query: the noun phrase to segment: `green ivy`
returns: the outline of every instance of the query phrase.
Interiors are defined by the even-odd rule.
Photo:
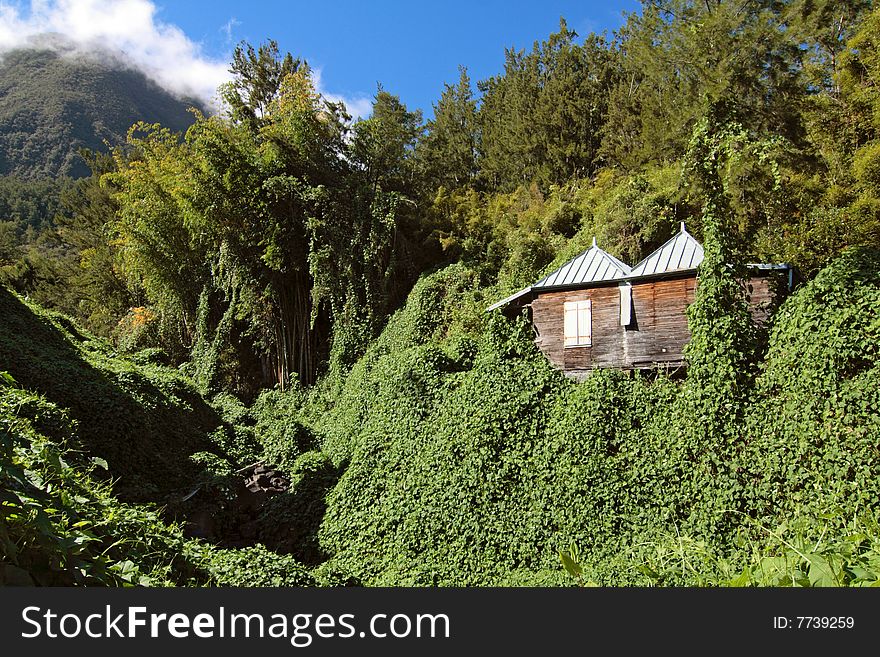
[[[602,370],[577,385],[554,371],[532,343],[529,323],[492,314],[466,329],[430,322],[432,316],[467,316],[479,297],[459,264],[426,277],[349,374],[294,399],[296,421],[308,425],[341,475],[327,495],[317,543],[327,564],[368,585],[484,585],[561,583],[558,550],[578,545],[585,581],[606,584],[714,584],[722,581],[690,570],[656,579],[637,566],[671,560],[672,537],[719,560],[736,554],[741,542],[770,549],[764,527],[777,527],[787,518],[838,506],[852,513],[875,505],[880,491],[876,444],[880,435],[876,357],[880,344],[880,261],[876,252],[864,250],[847,254],[783,304],[772,327],[766,356],[725,346],[713,359],[725,367],[712,370],[713,357],[695,355],[704,371],[682,382],[657,374],[637,376]],[[716,323],[704,309],[704,343],[722,337],[729,324]],[[305,507],[295,491],[277,499],[275,513]],[[732,560],[730,580],[739,576],[747,561],[744,553]],[[737,362],[752,368],[742,379]],[[751,583],[772,583],[753,574]]]

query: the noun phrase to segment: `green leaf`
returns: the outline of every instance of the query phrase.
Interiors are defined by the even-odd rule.
[[[563,565],[568,574],[574,577],[581,577],[583,573],[582,567],[573,559],[569,552],[560,549],[558,552]]]
[[[98,457],[94,456],[91,457],[91,461],[94,465],[103,469],[108,472],[109,466],[105,459]]]
[[[744,567],[741,573],[735,578],[729,581],[728,584],[729,587],[736,587],[736,588],[749,586],[751,583],[751,576],[748,568]]]
[[[809,563],[808,577],[810,585],[816,587],[830,587],[839,586],[843,584],[836,575],[833,563],[831,559],[818,555],[807,555]]]
[[[636,567],[637,570],[642,573],[656,581],[658,581],[663,578],[658,572],[649,566],[645,564],[637,564]]]

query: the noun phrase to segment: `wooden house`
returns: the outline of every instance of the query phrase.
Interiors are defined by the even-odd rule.
[[[507,313],[518,313],[524,307],[529,310],[537,345],[554,366],[574,378],[582,378],[595,368],[645,369],[660,367],[674,368],[685,365],[683,350],[690,337],[686,311],[693,299],[698,280],[697,269],[703,258],[703,247],[686,231],[683,222],[680,232],[632,268],[598,247],[594,238],[592,247],[532,285],[489,307],[489,311],[500,309]],[[781,291],[792,288],[791,265],[749,265],[750,274],[748,299],[755,322],[764,322]]]

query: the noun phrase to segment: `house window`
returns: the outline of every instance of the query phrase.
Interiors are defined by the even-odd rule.
[[[591,300],[584,301],[564,302],[564,347],[583,346],[591,346]]]

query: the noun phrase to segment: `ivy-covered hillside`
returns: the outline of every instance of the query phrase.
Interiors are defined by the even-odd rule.
[[[184,375],[156,364],[151,351],[125,356],[61,318],[3,293],[3,314],[17,329],[3,334],[1,355],[10,368],[3,392],[4,562],[8,581],[30,577],[37,583],[361,583],[371,585],[560,585],[577,583],[563,568],[559,553],[576,556],[583,580],[606,584],[871,584],[880,576],[877,437],[880,433],[880,252],[865,249],[848,252],[788,300],[779,312],[753,385],[739,395],[742,417],[724,427],[725,441],[713,440],[703,406],[694,406],[692,383],[603,371],[578,385],[552,369],[530,341],[528,325],[479,313],[486,300],[471,271],[458,264],[423,278],[377,340],[347,374],[333,372],[313,389],[265,393],[248,409],[222,394],[207,402]],[[250,548],[224,548],[222,530],[208,542],[184,538],[179,522],[206,505],[232,523],[232,470],[256,457],[277,464],[292,476],[291,488],[263,504]]]

